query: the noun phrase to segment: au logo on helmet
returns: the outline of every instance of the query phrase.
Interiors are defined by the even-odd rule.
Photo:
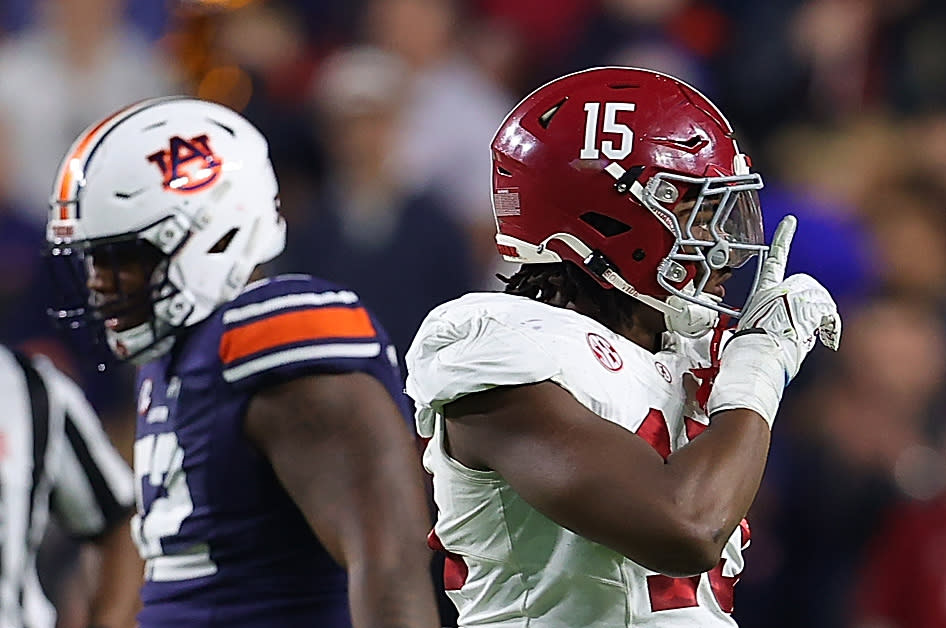
[[[218,177],[222,167],[222,161],[210,148],[208,135],[204,134],[187,139],[176,136],[170,138],[170,145],[168,149],[164,149],[148,155],[147,160],[160,168],[164,178],[164,187],[170,191],[185,193],[201,191],[214,183]]]

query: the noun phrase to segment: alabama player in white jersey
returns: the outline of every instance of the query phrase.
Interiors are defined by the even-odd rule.
[[[735,143],[729,122],[700,92],[672,77],[639,68],[597,68],[553,80],[527,97],[506,117],[493,140],[493,201],[499,250],[506,260],[523,264],[501,293],[470,294],[436,308],[426,317],[407,356],[407,390],[417,404],[417,430],[429,440],[423,460],[433,479],[438,516],[429,544],[447,553],[444,586],[459,612],[459,626],[570,628],[581,626],[732,626],[733,593],[750,535],[745,517],[761,482],[773,423],[783,391],[817,340],[837,349],[841,322],[832,296],[809,275],[783,276],[795,220],[790,216],[778,227],[770,247],[764,243],[757,191],[763,184]],[[726,302],[724,284],[734,270],[754,260],[754,286],[742,307]]]

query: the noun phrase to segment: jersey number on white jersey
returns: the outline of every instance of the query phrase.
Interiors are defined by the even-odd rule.
[[[652,611],[657,612],[698,606],[697,592],[702,575],[683,578],[674,578],[659,574],[647,576],[647,585]],[[670,453],[670,434],[666,419],[660,410],[652,408],[636,432],[666,459]],[[721,610],[732,614],[733,606],[734,588],[739,578],[738,574],[733,576],[724,576],[723,571],[726,561],[722,559],[714,569],[705,574],[709,580],[712,592]]]

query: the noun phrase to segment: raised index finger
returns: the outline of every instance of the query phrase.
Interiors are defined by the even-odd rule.
[[[768,256],[763,265],[758,286],[759,289],[765,289],[780,283],[784,278],[788,255],[791,244],[797,225],[797,219],[792,215],[786,215],[781,221],[777,227],[770,246]]]

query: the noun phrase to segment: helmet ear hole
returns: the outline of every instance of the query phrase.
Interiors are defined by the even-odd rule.
[[[580,219],[588,224],[602,235],[606,237],[611,237],[631,230],[631,226],[609,216],[595,212],[586,212],[580,216]]]
[[[209,254],[213,254],[222,253],[226,251],[235,236],[239,230],[238,228],[234,227],[215,243],[207,252]]]

